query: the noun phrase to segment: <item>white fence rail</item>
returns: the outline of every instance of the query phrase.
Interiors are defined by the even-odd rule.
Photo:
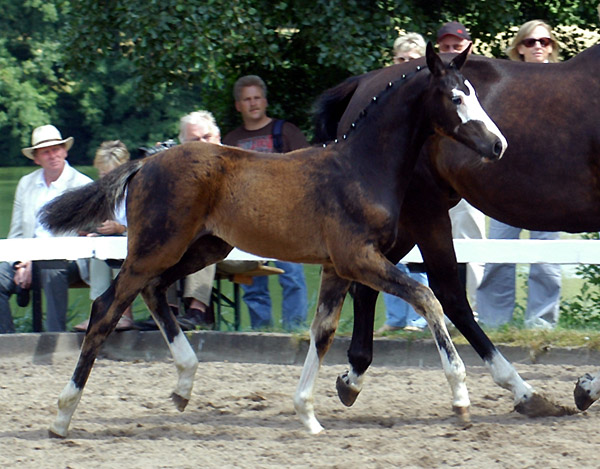
[[[529,263],[580,264],[600,264],[600,242],[592,240],[467,240],[462,239],[454,241],[458,262]],[[121,259],[127,255],[126,237],[55,237],[57,238],[15,239],[0,239],[0,261],[29,260],[50,260],[61,259],[72,260],[80,258]],[[234,248],[226,260],[266,260]],[[402,261],[407,262],[422,262],[421,255],[416,247]]]

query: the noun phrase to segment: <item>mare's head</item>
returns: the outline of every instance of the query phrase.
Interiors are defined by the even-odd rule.
[[[428,43],[426,53],[427,65],[431,73],[431,81],[425,105],[435,130],[438,133],[451,138],[469,147],[481,155],[484,159],[493,160],[501,158],[507,147],[507,141],[498,128],[483,109],[471,83],[461,74],[460,70],[467,59],[471,46],[455,57],[446,65],[434,50],[432,44]]]

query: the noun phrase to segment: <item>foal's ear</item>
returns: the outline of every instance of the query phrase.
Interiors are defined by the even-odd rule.
[[[437,77],[442,76],[445,70],[445,67],[442,61],[436,52],[435,53],[434,47],[431,41],[428,41],[426,48],[426,59],[427,65],[432,75]]]
[[[451,61],[450,66],[457,69],[458,70],[460,70],[466,61],[468,55],[472,47],[472,43],[470,43],[466,49],[458,55]]]

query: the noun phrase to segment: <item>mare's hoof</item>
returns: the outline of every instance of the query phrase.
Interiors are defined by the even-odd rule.
[[[336,388],[340,399],[343,404],[349,407],[353,405],[361,391],[357,390],[348,383],[348,373],[346,372],[340,375],[339,375],[336,381]]]
[[[453,406],[453,410],[455,414],[458,418],[460,423],[465,426],[463,427],[465,428],[469,428],[472,426],[470,412],[470,407],[465,407]]]
[[[579,378],[576,384],[574,391],[574,398],[576,406],[579,410],[583,411],[589,408],[595,401],[595,400],[590,397],[590,389],[585,385],[589,385],[589,382],[594,378],[588,373]]]
[[[186,399],[175,393],[172,393],[171,398],[175,405],[178,411],[183,412],[185,409],[189,401],[190,400]]]
[[[528,399],[520,402],[515,405],[515,411],[532,418],[536,417],[559,416],[572,415],[577,413],[577,410],[572,408],[560,405],[539,394],[535,393]]]

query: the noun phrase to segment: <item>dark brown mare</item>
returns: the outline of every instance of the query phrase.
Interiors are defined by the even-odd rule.
[[[127,189],[128,253],[120,272],[108,290],[93,303],[90,322],[72,378],[59,396],[57,417],[50,429],[51,435],[64,437],[98,352],[108,335],[113,331],[124,310],[141,291],[172,352],[179,376],[172,398],[180,411],[189,401],[198,360],[167,305],[165,290],[176,280],[226,257],[233,246],[265,257],[323,265],[319,301],[310,333],[311,342],[294,401],[299,416],[312,434],[323,430],[313,413],[313,388],[321,362],[333,339],[345,295],[354,280],[408,300],[426,318],[434,336],[453,395],[453,405],[458,414],[468,418],[469,401],[464,368],[444,325],[442,309],[430,290],[401,273],[384,255],[397,236],[400,206],[422,143],[434,132],[443,133],[469,146],[480,155],[491,160],[501,158],[507,143],[476,100],[475,92],[459,71],[468,55],[459,55],[449,64],[444,64],[429,45],[425,69],[381,86],[379,98],[366,107],[351,133],[335,144],[296,151],[285,155],[260,154],[226,146],[198,143],[183,144],[151,157],[123,165],[94,183],[59,197],[45,207],[41,220],[55,233],[88,228],[111,216],[114,208]]]
[[[462,71],[475,86],[484,106],[507,138],[509,147],[503,159],[494,165],[484,164],[466,149],[445,138],[434,136],[425,144],[419,157],[402,206],[399,221],[401,227],[395,245],[386,255],[393,262],[398,261],[416,244],[421,251],[431,287],[442,305],[445,313],[483,359],[496,383],[512,392],[517,410],[530,415],[560,414],[565,410],[542,399],[499,352],[475,321],[459,278],[448,211],[462,196],[488,215],[509,224],[533,230],[579,232],[600,230],[600,46],[596,45],[568,61],[557,64],[530,64],[473,56]],[[375,92],[385,83],[411,71],[423,62],[416,61],[379,70],[353,78],[324,93],[320,101],[318,133],[325,139],[345,129]],[[351,369],[338,378],[338,392],[345,405],[352,405],[361,389],[364,374],[371,362],[374,309],[377,291],[358,285],[355,292],[355,320],[352,341],[348,354]],[[588,391],[592,386],[584,376],[580,381]],[[596,379],[596,399],[600,391],[600,379]]]

